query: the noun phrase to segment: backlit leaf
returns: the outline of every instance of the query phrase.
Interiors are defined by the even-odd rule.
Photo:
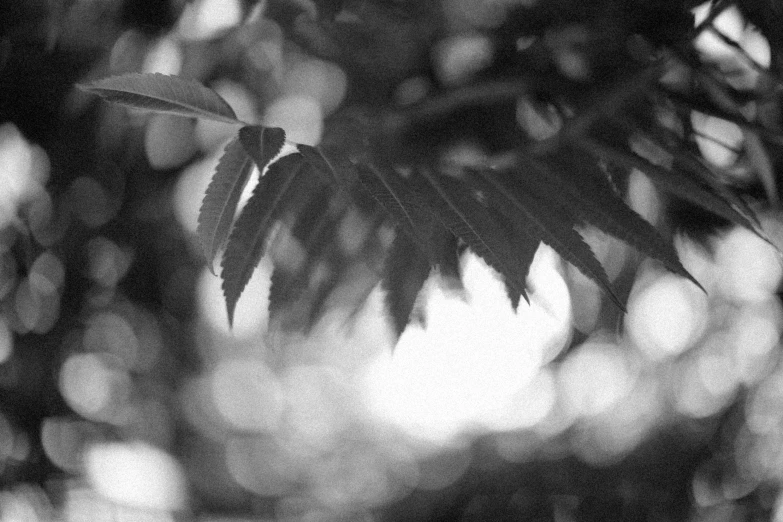
[[[542,199],[538,194],[532,194],[513,186],[514,174],[507,172],[497,172],[493,170],[482,169],[470,172],[472,181],[486,191],[491,204],[495,206],[517,225],[553,248],[560,256],[602,287],[617,306],[624,311],[624,306],[615,294],[602,266],[580,234],[572,228],[574,224],[571,216],[564,212],[563,208],[553,202]]]
[[[401,335],[411,320],[416,301],[421,289],[431,273],[431,264],[427,258],[410,238],[406,234],[398,233],[392,244],[385,263],[382,281],[382,288],[386,291],[385,301],[397,335]],[[424,322],[423,316],[418,318],[419,322]]]
[[[213,271],[213,263],[217,253],[228,237],[240,197],[247,183],[253,168],[253,161],[237,139],[233,139],[226,147],[225,151],[218,164],[214,175],[206,191],[199,213],[197,232],[203,248],[208,267]]]
[[[139,109],[188,117],[205,118],[230,123],[240,123],[228,103],[214,91],[195,81],[179,77],[160,74],[144,74],[133,73],[109,77],[86,84],[78,85],[81,89],[99,96],[109,101]]]
[[[648,176],[652,182],[671,194],[677,196],[736,224],[755,231],[752,221],[736,209],[720,195],[716,194],[703,184],[689,177],[657,165],[633,153],[617,149],[590,139],[585,138],[579,141],[579,145],[599,158],[626,168],[635,168]]]
[[[440,261],[440,253],[433,243],[431,238],[441,236],[445,229],[440,223],[437,218],[407,185],[404,179],[395,172],[368,166],[358,166],[355,172],[361,185],[392,217],[396,225],[415,242],[430,260],[431,265],[437,265]]]
[[[658,260],[670,271],[688,279],[703,289],[695,279],[682,265],[672,244],[664,239],[653,226],[630,208],[618,195],[605,176],[597,171],[597,165],[586,162],[580,166],[570,162],[558,168],[547,169],[543,165],[530,161],[524,174],[527,179],[535,180],[537,187],[548,190],[561,205],[565,206],[575,215],[605,232],[629,244],[648,257]]]
[[[298,196],[297,192],[310,189],[306,180],[301,180],[309,172],[300,154],[293,154],[284,157],[269,166],[266,174],[261,178],[252,195],[236,222],[228,241],[222,264],[222,286],[227,306],[229,321],[233,321],[233,315],[236,304],[255,268],[263,256],[268,236],[274,223],[290,206],[290,200]]]
[[[431,187],[434,197],[430,201],[438,216],[450,230],[468,244],[472,251],[482,258],[490,266],[503,276],[507,283],[515,288],[522,296],[525,292],[525,279],[530,265],[525,265],[524,260],[517,256],[508,237],[503,233],[487,207],[480,203],[463,182],[446,176],[436,175],[422,168],[421,174]]]

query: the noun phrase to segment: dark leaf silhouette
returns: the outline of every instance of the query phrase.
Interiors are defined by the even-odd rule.
[[[696,279],[682,266],[672,244],[664,239],[654,227],[635,212],[619,197],[605,176],[598,172],[598,166],[588,161],[580,165],[571,162],[550,168],[532,160],[525,161],[528,167],[524,174],[527,179],[533,182],[539,191],[546,191],[549,198],[566,208],[576,217],[629,244],[645,255],[659,261],[672,272],[688,279],[703,289]]]
[[[281,128],[246,127],[240,130],[239,138],[230,142],[219,162],[214,175],[207,189],[200,209],[197,232],[203,247],[208,267],[213,271],[213,263],[216,255],[228,237],[240,197],[251,175],[254,158],[261,171],[271,159],[279,153],[285,141],[285,135]],[[253,160],[246,150],[253,150]]]
[[[432,269],[430,262],[408,235],[399,232],[393,241],[384,266],[384,272],[382,280],[382,286],[386,293],[385,301],[397,336],[401,335],[413,317],[422,322],[426,319],[422,316],[416,316],[413,312],[418,296]]]
[[[429,186],[429,191],[422,189],[422,193],[431,194],[428,199],[442,221],[453,233],[467,243],[473,252],[482,258],[502,276],[508,284],[515,288],[522,296],[525,291],[525,279],[529,266],[524,264],[525,260],[516,255],[507,237],[503,233],[486,206],[480,203],[465,184],[448,176],[437,176],[426,169],[422,169],[421,174]]]
[[[236,222],[228,241],[222,264],[223,291],[226,299],[229,321],[232,322],[236,303],[264,253],[268,236],[275,221],[290,207],[292,198],[308,188],[301,178],[307,173],[307,166],[300,154],[292,154],[284,157],[272,164],[261,178],[252,195]]]
[[[411,189],[402,177],[395,172],[366,166],[359,166],[355,172],[361,185],[391,216],[398,227],[414,241],[430,261],[431,265],[438,265],[441,261],[441,253],[436,247],[432,239],[443,234],[446,230],[426,204]]]
[[[510,172],[499,172],[487,169],[480,169],[471,172],[471,178],[478,186],[483,188],[494,205],[519,227],[550,246],[567,261],[601,286],[620,309],[624,310],[624,306],[615,294],[602,266],[595,257],[592,251],[578,232],[573,229],[573,218],[562,208],[534,193],[530,193],[513,186],[513,179],[525,175],[521,173],[517,176]]]
[[[98,95],[106,100],[135,108],[180,116],[205,118],[230,123],[240,123],[233,110],[224,99],[212,90],[195,81],[179,77],[160,74],[133,74],[109,77],[86,84],[78,85],[81,89]]]
[[[219,162],[214,175],[206,191],[199,213],[197,232],[201,242],[209,269],[214,273],[213,264],[217,253],[228,237],[240,196],[247,183],[253,168],[253,161],[237,139],[233,139],[227,146],[224,153]]]
[[[647,175],[653,182],[667,192],[683,199],[743,227],[756,231],[752,221],[718,194],[714,193],[709,187],[697,181],[690,177],[655,164],[629,151],[624,151],[586,138],[579,141],[579,145],[599,158],[626,168],[635,168]]]

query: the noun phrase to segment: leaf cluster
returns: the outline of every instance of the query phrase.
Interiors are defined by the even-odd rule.
[[[311,326],[323,313],[336,286],[350,278],[350,259],[358,255],[373,269],[386,292],[387,306],[398,334],[402,332],[414,316],[418,293],[433,271],[460,287],[460,254],[467,248],[480,257],[503,279],[512,307],[528,297],[526,278],[539,243],[548,244],[566,261],[595,282],[621,310],[624,306],[600,262],[578,231],[589,224],[623,241],[672,272],[700,285],[682,265],[671,243],[626,204],[614,179],[617,172],[641,171],[662,191],[763,236],[748,204],[721,183],[715,169],[703,161],[681,129],[651,117],[663,109],[683,119],[694,107],[772,139],[778,135],[742,113],[733,92],[717,98],[709,93],[724,87],[685,47],[670,46],[654,52],[643,44],[630,65],[619,68],[610,84],[589,92],[577,106],[541,96],[541,90],[553,86],[553,79],[543,72],[458,86],[403,109],[347,112],[331,122],[339,137],[325,140],[320,148],[292,143],[287,149],[284,129],[243,124],[218,94],[197,82],[171,76],[133,74],[108,78],[80,86],[85,90],[129,107],[236,124],[239,132],[225,149],[200,207],[198,234],[210,270],[222,251],[221,278],[230,322],[238,300],[280,224],[306,253],[299,261],[277,264],[272,278],[271,313],[307,301],[301,326]],[[449,164],[418,149],[428,130],[465,109],[513,111],[522,98],[541,119],[554,110],[562,121],[547,138],[519,140],[500,154],[489,154],[470,164]],[[339,245],[346,217],[357,213],[371,225],[350,250]],[[660,80],[673,63],[689,69],[700,88],[668,88]],[[239,200],[255,169],[262,173],[247,204],[238,212]],[[631,144],[642,139],[664,155],[650,155]],[[561,92],[579,91],[580,85],[557,78],[563,85]],[[392,229],[392,239],[385,245],[379,232]]]

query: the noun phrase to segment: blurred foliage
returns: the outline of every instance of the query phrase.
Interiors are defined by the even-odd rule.
[[[523,0],[330,0],[211,1],[33,0],[0,3],[0,514],[3,520],[95,519],[168,520],[768,520],[783,517],[783,376],[778,360],[783,314],[777,293],[780,285],[783,228],[779,206],[781,9],[771,0],[699,2]],[[609,135],[656,162],[696,158],[710,165],[756,212],[769,242],[659,191],[640,172],[615,172],[629,205],[673,237],[683,264],[708,291],[705,295],[592,228],[583,232],[612,279],[629,297],[626,317],[606,305],[595,285],[541,247],[530,270],[531,306],[512,314],[502,286],[478,259],[463,256],[464,302],[432,280],[425,282],[426,327],[412,326],[391,355],[391,330],[380,313],[383,301],[372,266],[350,257],[372,224],[354,212],[331,224],[342,241],[331,262],[351,266],[326,317],[306,337],[267,322],[270,264],[262,261],[239,304],[233,331],[229,332],[217,280],[203,267],[194,233],[198,203],[232,129],[222,124],[137,113],[93,101],[72,88],[75,83],[127,72],[159,72],[195,78],[219,92],[243,121],[283,127],[292,141],[345,148],[366,138],[355,124],[372,108],[404,110],[428,100],[447,100],[445,113],[435,103],[404,142],[386,144],[402,159],[427,155],[461,165],[508,150],[524,134],[546,142],[562,124],[562,106],[581,114],[597,94],[612,90],[629,54],[650,52],[647,46],[685,52],[686,69],[665,77],[668,113],[635,106],[635,134],[613,120]],[[471,82],[502,80],[521,75],[543,79],[538,97],[514,100],[511,106],[466,102],[447,93],[470,92]],[[682,125],[683,152],[644,139],[645,117]],[[277,263],[301,263],[302,248],[282,223],[272,255]],[[293,325],[310,311],[293,307],[286,317]],[[358,296],[366,298],[360,311],[340,308]]]

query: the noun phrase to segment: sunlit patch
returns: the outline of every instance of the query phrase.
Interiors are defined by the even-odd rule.
[[[17,522],[40,522],[58,519],[51,502],[41,487],[27,483],[20,483],[12,488],[5,488],[0,494],[0,520]]]
[[[59,258],[50,251],[45,251],[36,259],[30,268],[28,278],[37,291],[43,293],[53,293],[59,290],[63,286],[65,275],[65,268]]]
[[[187,488],[184,473],[177,461],[169,454],[145,443],[134,442],[132,443],[104,443],[94,444],[86,450],[84,462],[88,479],[98,493],[111,500],[121,504],[143,508],[168,511],[185,509],[187,498]]]
[[[551,411],[557,398],[555,379],[552,372],[546,368],[542,368],[536,376],[524,387],[517,390],[493,411],[488,412],[485,423],[488,428],[494,431],[519,430],[533,427],[543,420]],[[495,418],[490,417],[493,412],[496,414]]]
[[[629,300],[625,328],[633,343],[649,357],[654,360],[678,355],[691,346],[702,333],[707,321],[708,309],[707,297],[701,290],[688,280],[671,274],[665,274],[643,287],[635,289]]]
[[[198,1],[186,4],[178,23],[178,32],[184,38],[192,40],[205,40],[217,37],[229,29],[240,23],[242,15],[242,7],[239,0],[198,0]]]
[[[70,472],[77,472],[81,471],[83,445],[91,438],[97,436],[98,428],[86,421],[63,417],[47,417],[42,422],[40,432],[40,440],[47,457],[50,461],[63,470]]]
[[[715,257],[718,271],[719,283],[721,292],[731,299],[746,301],[766,300],[779,287],[783,273],[783,262],[773,246],[767,243],[747,229],[736,227],[724,236],[716,240]]]
[[[743,33],[744,20],[737,6],[731,5],[722,11],[712,22],[714,28],[728,38],[736,42],[740,41]],[[710,58],[716,59],[734,56],[735,50],[723,41],[719,37],[709,30],[704,30],[697,37],[694,42],[696,49]],[[693,9],[694,21],[697,26],[703,22],[709,16],[712,2],[706,2]]]
[[[346,416],[351,407],[351,403],[338,400],[342,394],[345,400],[348,396],[341,380],[341,375],[325,366],[297,365],[288,369],[281,377],[281,383],[285,392],[285,406],[284,423],[310,445],[321,447],[331,445]]]
[[[153,169],[160,170],[171,169],[182,165],[194,155],[197,149],[194,132],[195,123],[192,119],[165,114],[155,114],[150,119],[146,127],[144,147],[149,164]]]
[[[696,48],[706,60],[716,63],[725,74],[726,82],[733,87],[739,89],[751,89],[755,87],[761,74],[759,70],[768,68],[771,60],[771,52],[769,42],[757,28],[746,23],[737,6],[731,5],[717,16],[710,27],[705,28],[697,37],[694,42]],[[710,9],[709,1],[695,9],[697,24],[706,17]]]
[[[259,359],[225,359],[218,362],[212,373],[212,397],[217,410],[230,425],[237,429],[252,432],[271,430],[277,426],[282,409],[282,392],[275,375]]]
[[[762,68],[767,69],[771,63],[771,50],[769,42],[763,34],[755,27],[750,26],[745,29],[743,36],[742,47],[751,59]]]
[[[141,349],[139,341],[132,326],[124,317],[115,313],[106,312],[93,315],[88,319],[83,338],[83,348],[89,352],[106,352],[116,357],[116,361],[129,370],[134,369],[139,358]]]
[[[551,50],[555,61],[561,73],[574,80],[585,80],[589,78],[592,72],[584,49],[589,43],[590,36],[586,27],[581,24],[573,24],[547,31],[544,36],[544,42]]]
[[[439,80],[445,85],[453,85],[465,81],[491,63],[494,51],[492,42],[488,37],[478,34],[463,34],[441,39],[432,50],[432,57]]]
[[[179,43],[170,37],[163,37],[153,44],[147,53],[142,66],[142,73],[157,73],[169,75],[177,75],[181,72],[183,61],[183,54],[181,49]]]
[[[696,111],[691,111],[691,122],[695,133],[694,137],[702,155],[709,162],[719,167],[727,167],[732,165],[736,160],[741,149],[744,138],[743,132],[737,124],[723,119],[701,113]]]
[[[674,244],[679,258],[683,266],[699,283],[706,290],[709,295],[712,295],[716,284],[717,275],[715,263],[711,253],[703,246],[692,240],[687,235],[678,235],[674,237]]]
[[[250,280],[244,289],[237,304],[233,321],[233,327],[229,325],[225,299],[221,288],[222,280],[204,269],[198,283],[198,296],[199,306],[202,318],[216,331],[235,338],[248,339],[258,335],[266,325],[268,320],[267,308],[269,295],[271,267],[264,261],[255,269]]]
[[[646,220],[654,225],[658,223],[660,219],[662,211],[662,204],[660,196],[656,188],[645,174],[633,168],[630,174],[628,181],[628,205]]]
[[[317,100],[310,96],[292,95],[285,95],[278,98],[267,107],[263,120],[265,125],[275,127],[282,127],[286,132],[287,139],[292,142],[310,145],[317,145],[321,140],[323,129],[323,112],[321,106]]]
[[[754,384],[767,373],[776,356],[775,351],[778,345],[781,334],[783,315],[781,311],[781,304],[776,297],[767,302],[754,306],[746,306],[737,314],[731,327],[731,340],[733,344],[734,370],[738,375],[739,379],[746,384]]]
[[[607,411],[625,397],[633,387],[635,379],[635,373],[627,354],[615,344],[598,340],[587,342],[572,351],[559,368],[558,379],[561,398],[575,416],[593,416]]]
[[[308,96],[318,101],[324,115],[330,114],[341,104],[347,92],[347,78],[345,72],[338,66],[332,63],[320,60],[300,58],[291,62],[285,71],[281,87],[285,93],[292,95]]]
[[[92,280],[105,287],[114,287],[124,277],[131,265],[132,259],[132,253],[130,249],[121,247],[114,242],[102,236],[97,236],[89,240],[87,244],[88,267],[87,272],[89,276]]]
[[[672,397],[675,407],[680,413],[693,418],[703,418],[715,415],[728,405],[733,398],[737,388],[738,382],[730,367],[730,359],[721,353],[715,353],[712,349],[710,353],[698,354],[680,363],[673,376]]]
[[[116,40],[111,49],[109,57],[109,70],[114,74],[120,74],[139,71],[147,54],[148,38],[142,32],[132,29],[124,31]]]
[[[635,449],[654,428],[659,425],[663,409],[657,384],[654,380],[645,375],[636,381],[627,394],[609,409],[595,416],[582,419],[573,431],[571,445],[574,452],[580,459],[592,465],[603,466],[614,463]]]
[[[530,404],[530,412],[518,412],[527,406],[525,398],[544,363],[556,354],[566,341],[570,332],[570,302],[567,288],[549,250],[541,249],[529,275],[536,290],[531,297],[532,304],[521,303],[517,315],[510,309],[504,286],[495,273],[474,255],[468,255],[464,267],[464,281],[468,297],[467,302],[444,291],[435,277],[430,279],[425,287],[427,318],[427,327],[410,326],[401,336],[393,356],[380,357],[372,367],[367,378],[371,406],[378,415],[395,423],[417,438],[446,442],[453,440],[466,429],[513,429],[532,425],[546,413],[551,405],[551,394],[546,392],[546,377],[542,377],[542,395]]]
[[[778,372],[768,378],[750,393],[745,409],[745,423],[749,430],[756,435],[778,432],[780,424],[783,420],[783,376]]]
[[[60,292],[43,283],[47,279],[41,278],[37,279],[28,277],[21,280],[17,286],[13,301],[13,309],[16,315],[15,327],[21,333],[35,332],[40,334],[48,332],[55,324],[59,316],[60,310]]]
[[[293,488],[299,471],[283,449],[274,437],[238,437],[231,438],[226,442],[225,451],[225,458],[227,467],[232,479],[244,489],[266,496],[283,495]]]
[[[385,504],[390,498],[391,490],[383,460],[372,448],[354,444],[352,447],[325,454],[315,467],[315,474],[312,481],[312,495],[322,505],[337,512],[344,511],[347,506],[368,508]]]
[[[35,198],[36,194],[43,192],[43,186],[49,174],[49,160],[45,152],[39,147],[29,144],[19,131],[16,126],[10,123],[2,123],[0,127],[0,184],[3,188],[0,192],[0,229],[15,221],[18,206]]]
[[[104,521],[109,515],[114,521],[153,522],[176,522],[174,513],[150,508],[125,505],[106,498],[88,487],[73,485],[66,491],[62,509],[65,514],[65,520],[72,521],[77,520]]]
[[[109,358],[102,353],[76,353],[68,357],[60,369],[59,382],[59,387],[64,399],[72,409],[84,417],[92,420],[103,421],[113,420],[118,412],[118,407],[126,403],[130,393],[131,385],[129,374],[114,367],[109,362]]]
[[[739,377],[734,359],[724,343],[721,335],[714,335],[701,348],[696,358],[696,375],[707,392],[717,397],[731,396],[739,385]],[[711,346],[714,342],[716,346]]]
[[[516,113],[517,120],[525,131],[532,139],[539,140],[543,140],[549,138],[559,131],[563,123],[562,118],[552,104],[539,106],[526,97],[520,97],[517,102]]]
[[[197,231],[199,211],[203,197],[217,166],[222,151],[217,152],[205,159],[189,166],[181,175],[177,183],[174,193],[174,206],[175,214],[182,227],[193,234]]]
[[[284,38],[282,28],[272,20],[262,18],[246,24],[242,27],[246,32],[240,35],[242,43],[246,46],[245,55],[249,65],[254,69],[262,73],[271,75],[275,81],[281,82],[288,59],[288,48],[284,54],[283,47]],[[260,7],[264,4],[256,4]]]

